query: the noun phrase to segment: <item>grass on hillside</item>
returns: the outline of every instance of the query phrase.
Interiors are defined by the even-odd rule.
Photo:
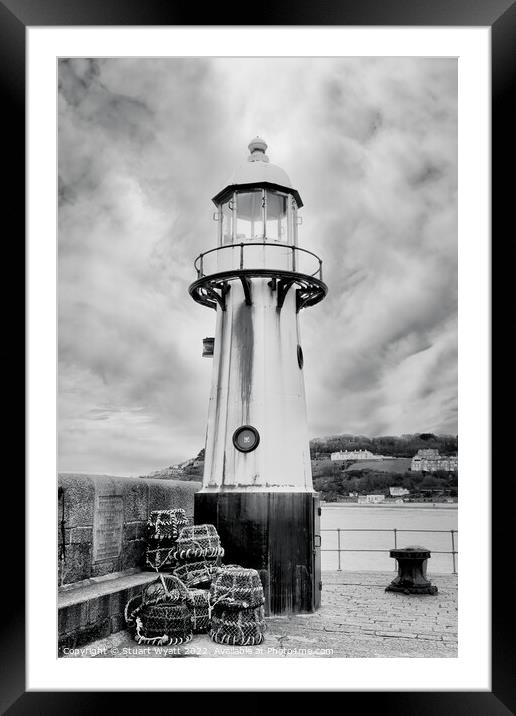
[[[385,460],[363,460],[357,461],[349,465],[345,470],[369,469],[384,472],[404,472],[408,471],[411,465],[412,458],[392,458]]]
[[[398,473],[403,473],[407,472],[411,464],[411,458],[392,458],[384,460],[361,460],[353,462],[346,461],[343,471],[354,470],[373,470],[377,472]],[[333,468],[339,469],[344,463],[328,459],[323,460],[312,460],[312,471],[313,477],[323,476],[329,474]]]

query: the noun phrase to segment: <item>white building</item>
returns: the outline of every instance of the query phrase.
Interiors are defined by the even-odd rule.
[[[385,495],[381,494],[372,494],[364,496],[358,496],[358,503],[363,504],[375,504],[383,502],[385,499]]]
[[[369,460],[381,460],[385,457],[380,455],[375,454],[368,450],[344,450],[346,451],[333,452],[330,457],[332,461],[343,461],[350,460],[348,461]]]
[[[411,471],[421,471],[432,472],[440,470],[451,472],[458,469],[458,460],[457,456],[440,456],[438,449],[420,449],[417,454],[413,457],[411,464]]]
[[[405,488],[397,486],[392,486],[390,487],[389,488],[390,496],[393,497],[399,497],[410,494],[409,490]]]

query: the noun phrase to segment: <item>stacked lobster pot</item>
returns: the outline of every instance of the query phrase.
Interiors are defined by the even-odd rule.
[[[158,571],[171,571],[176,565],[174,554],[178,538],[182,529],[189,524],[184,509],[180,508],[165,510],[152,511],[147,524],[146,537],[147,542],[146,555],[146,565]]]
[[[216,528],[212,524],[189,525],[183,509],[152,511],[148,524],[146,564],[159,572],[159,578],[146,587],[141,594],[132,598],[126,605],[125,616],[128,629],[139,644],[159,645],[178,645],[188,643],[194,633],[209,633],[212,640],[220,644],[249,646],[262,644],[265,628],[263,588],[258,571],[235,565],[221,565],[220,561],[224,554]]]
[[[214,576],[220,569],[220,559],[224,554],[216,528],[210,524],[185,526],[178,537],[173,555],[176,565],[173,574],[180,579],[190,591],[194,633],[205,633],[209,630],[210,618],[210,597],[209,588]]]
[[[256,570],[243,568],[235,565],[220,569],[213,580],[210,589],[210,604],[211,610],[210,635],[213,641],[221,644],[245,646],[259,645],[263,641],[266,628],[264,610],[264,593],[259,574]]]
[[[138,644],[159,646],[164,645],[178,645],[188,643],[192,638],[193,634],[192,595],[179,578],[169,574],[160,574],[159,578],[146,587],[141,594],[134,597],[127,602],[125,609],[125,618],[128,629]]]
[[[193,588],[189,590],[191,601],[192,627],[195,634],[200,634],[209,632],[211,614],[210,616],[209,589]]]

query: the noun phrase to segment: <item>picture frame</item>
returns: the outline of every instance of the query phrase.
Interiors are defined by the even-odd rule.
[[[514,41],[516,26],[516,6],[507,0],[487,3],[482,7],[456,1],[445,4],[427,3],[408,6],[398,0],[384,2],[333,4],[322,11],[316,5],[295,7],[286,4],[268,9],[259,25],[476,26],[490,26],[492,35],[492,74],[493,230],[501,234],[502,227],[509,227],[508,216],[513,200],[509,195],[511,187],[502,177],[510,159],[506,141],[512,132],[509,102],[511,98],[510,81],[514,74]],[[115,2],[95,2],[54,0],[50,2],[3,0],[0,4],[1,45],[5,61],[0,65],[2,95],[5,99],[8,143],[12,153],[8,206],[19,208],[18,216],[23,215],[25,176],[24,158],[25,133],[24,129],[25,55],[26,29],[32,26],[197,25],[194,9],[167,7],[151,0],[145,3],[129,0],[122,5]],[[351,698],[360,698],[361,707],[381,708],[383,712],[401,714],[467,713],[472,714],[504,714],[516,711],[516,692],[513,663],[514,652],[507,617],[509,612],[508,595],[501,581],[494,580],[492,600],[492,692],[424,692],[346,693],[346,706]],[[25,604],[20,600],[11,605],[8,633],[4,635],[4,653],[8,655],[2,677],[2,707],[12,713],[79,712],[97,708],[105,697],[98,693],[42,692],[27,692],[25,684]],[[493,492],[493,533],[492,574],[502,575],[502,559],[507,559],[508,547],[513,541],[509,532],[508,495],[514,488],[508,485]],[[216,7],[206,9],[202,25],[219,24],[244,25],[248,23],[242,8],[228,13],[232,22],[222,24]],[[24,485],[21,479],[12,484],[12,502],[19,505],[25,502]],[[17,236],[10,241],[15,260],[19,251],[23,260],[24,237]],[[23,232],[21,221],[14,234]],[[135,706],[140,701],[131,694]]]

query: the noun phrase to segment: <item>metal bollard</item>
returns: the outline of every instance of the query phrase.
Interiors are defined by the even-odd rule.
[[[398,568],[398,573],[395,579],[386,587],[385,591],[389,591],[400,592],[406,594],[436,594],[438,591],[437,587],[432,585],[430,581],[426,578],[427,562],[431,556],[431,552],[427,548],[419,546],[411,546],[401,549],[395,549],[390,551],[390,556],[397,560]]]

